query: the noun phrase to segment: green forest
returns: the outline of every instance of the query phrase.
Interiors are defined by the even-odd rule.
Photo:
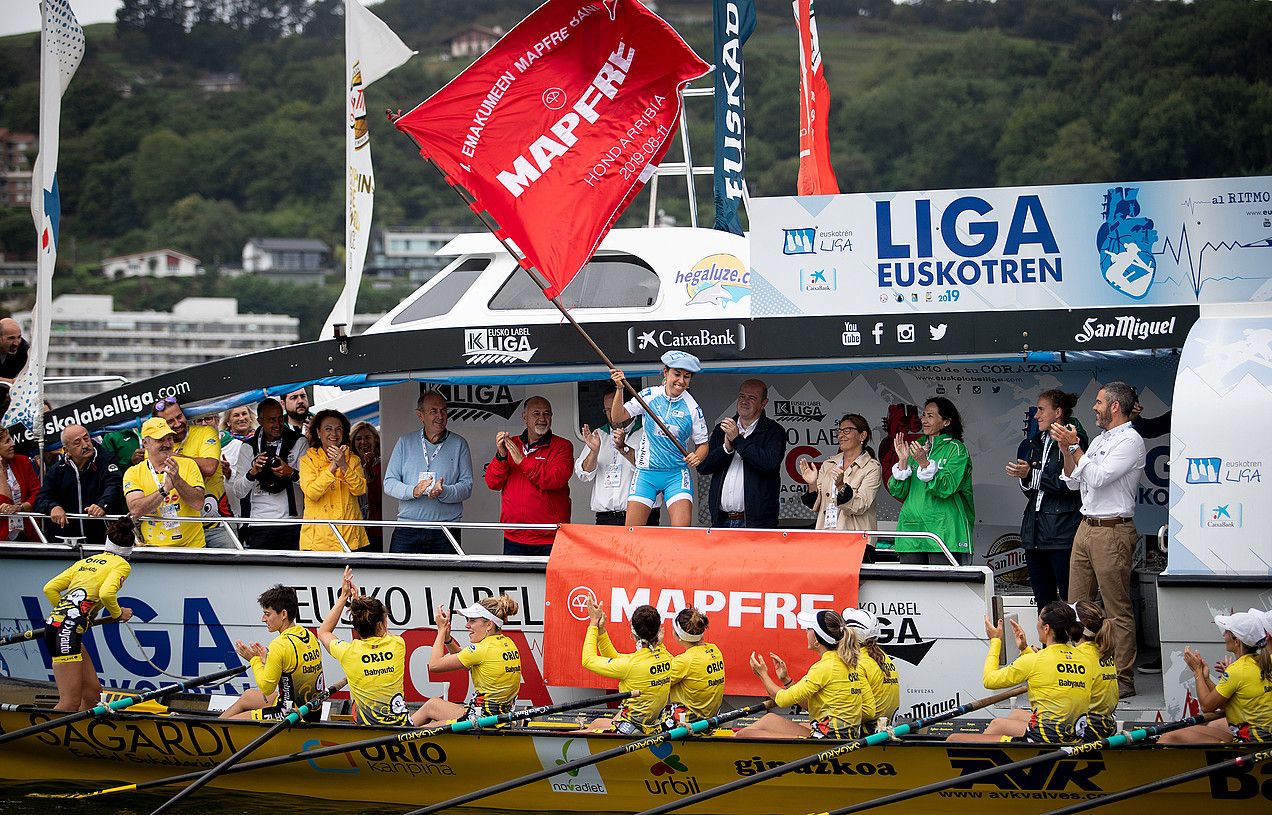
[[[901,4],[842,0],[817,4],[820,44],[831,93],[831,152],[842,192],[1268,174],[1272,163],[1272,4],[1250,0],[996,0],[923,0]],[[214,275],[169,289],[162,280],[112,284],[90,276],[102,256],[167,246],[198,256],[209,269],[236,263],[248,236],[314,237],[338,247],[343,230],[343,25],[340,0],[126,0],[116,23],[88,27],[86,56],[63,101],[60,176],[63,207],[60,290],[111,291],[128,306],[161,308],[190,293],[232,295],[263,282],[222,280]],[[748,182],[752,196],[793,194],[797,170],[797,45],[789,0],[758,0],[759,26],[746,47]],[[420,55],[367,89],[368,111],[412,108],[465,66],[444,56],[447,38],[473,24],[510,28],[537,5],[528,0],[389,0],[372,8]],[[377,225],[425,224],[477,229],[476,219],[381,115],[370,116],[377,181]],[[38,114],[38,36],[0,38],[0,127],[34,133]],[[712,46],[709,0],[660,0],[656,8],[708,62]],[[35,238],[27,210],[0,210],[0,248],[11,256],[27,253]],[[244,307],[323,314],[312,293],[243,292]],[[688,108],[695,163],[710,164],[712,113],[707,100],[692,100]],[[243,88],[226,92],[202,92],[197,81],[214,73],[235,73]],[[685,195],[664,194],[658,204],[683,225],[689,222]],[[697,192],[701,218],[710,220],[710,178],[702,178]],[[623,218],[626,224],[643,223],[649,206],[643,194]],[[396,292],[368,292],[359,310],[395,300]]]

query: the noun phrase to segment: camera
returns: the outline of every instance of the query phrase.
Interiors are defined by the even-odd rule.
[[[268,469],[272,470],[283,465],[283,461],[279,456],[270,454],[268,457],[265,466]]]

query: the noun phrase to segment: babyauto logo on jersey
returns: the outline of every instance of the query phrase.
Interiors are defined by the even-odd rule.
[[[653,329],[645,330],[635,327],[628,328],[628,340],[629,352],[634,353],[652,348],[656,349],[673,348],[681,349],[692,348],[731,346],[745,351],[746,343],[745,327],[739,323],[730,327],[713,329],[709,328],[686,331],[667,329]]]
[[[465,342],[463,355],[468,364],[504,364],[530,361],[538,349],[530,343],[530,329],[526,327],[502,327],[493,328],[465,329]]]
[[[687,305],[704,305],[719,306],[739,301],[751,294],[749,271],[741,260],[734,255],[726,253],[719,253],[704,258],[687,271],[677,271],[674,282],[686,286]]]
[[[1243,524],[1243,504],[1235,502],[1228,502],[1220,504],[1202,504],[1200,508],[1200,527],[1210,529],[1234,529],[1241,528]]]

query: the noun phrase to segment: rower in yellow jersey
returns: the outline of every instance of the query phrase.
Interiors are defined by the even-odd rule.
[[[428,667],[430,674],[453,671],[469,670],[474,691],[465,707],[441,698],[430,698],[412,716],[410,721],[417,726],[431,726],[467,718],[475,724],[479,718],[509,713],[513,708],[521,686],[521,657],[517,645],[501,632],[509,618],[518,612],[519,606],[513,598],[505,594],[472,604],[456,613],[466,619],[466,628],[471,644],[462,648],[451,635],[451,615],[442,608],[438,608],[438,633],[434,641]]]
[[[672,624],[675,640],[685,650],[672,658],[670,681],[669,703],[663,712],[663,725],[668,731],[686,722],[709,718],[717,714],[723,700],[725,688],[724,658],[718,647],[703,640],[709,622],[707,616],[696,608],[690,607],[681,610],[673,619]]]
[[[619,680],[619,692],[636,691],[640,694],[627,699],[614,716],[594,720],[588,729],[593,732],[614,732],[628,736],[654,733],[661,729],[663,710],[668,701],[671,684],[672,658],[662,643],[662,617],[660,612],[649,604],[636,607],[631,616],[631,630],[636,643],[636,652],[624,655],[615,649],[606,630],[606,616],[603,608],[593,600],[589,599],[588,610],[590,621],[582,650],[582,666],[600,676]]]
[[[878,644],[879,624],[877,616],[861,609],[851,607],[844,609],[842,616],[846,624],[855,630],[861,642],[861,664],[867,680],[871,688],[875,703],[873,711],[863,716],[863,733],[868,734],[875,732],[879,726],[889,726],[899,707],[900,686],[898,672],[891,658]]]
[[[1099,741],[1117,734],[1117,725],[1115,711],[1118,701],[1117,671],[1115,661],[1113,623],[1093,601],[1083,600],[1073,605],[1078,621],[1083,627],[1082,634],[1074,650],[1086,661],[1090,683],[1090,703],[1084,727],[1079,727],[1077,734],[1085,741]]]
[[[982,734],[952,734],[947,741],[994,742],[1022,739],[1032,743],[1055,744],[1080,740],[1074,727],[1090,708],[1090,674],[1086,659],[1069,644],[1082,631],[1073,608],[1062,601],[1051,601],[1038,614],[1037,631],[1043,647],[1036,651],[1029,648],[1024,630],[1013,620],[1013,630],[1021,655],[1009,665],[999,668],[1003,634],[1001,622],[996,628],[987,617],[984,628],[991,641],[984,667],[983,685],[989,689],[1005,689],[1027,681],[1030,710],[1013,710],[1009,717],[992,719]]]
[[[797,622],[807,633],[807,648],[820,656],[800,681],[793,682],[782,659],[770,651],[780,685],[770,676],[764,658],[753,651],[749,665],[778,707],[786,707],[806,702],[809,712],[809,723],[805,725],[775,713],[767,713],[755,723],[736,731],[736,737],[755,738],[791,737],[849,739],[859,737],[864,713],[875,709],[875,700],[861,664],[860,641],[855,630],[847,626],[839,613],[827,610],[814,612],[799,612]]]
[[[1272,656],[1269,652],[1269,622],[1259,610],[1216,616],[1214,622],[1223,632],[1225,647],[1236,658],[1224,668],[1217,684],[1210,676],[1210,668],[1200,654],[1189,647],[1185,647],[1184,660],[1194,675],[1201,710],[1208,712],[1222,709],[1225,717],[1209,724],[1191,727],[1163,734],[1158,743],[1272,742]]]
[[[294,708],[307,703],[325,689],[320,647],[316,636],[307,629],[295,623],[299,616],[298,599],[294,588],[275,584],[257,597],[262,611],[262,619],[268,630],[279,634],[267,648],[258,642],[249,646],[241,640],[235,642],[235,651],[243,658],[249,660],[257,688],[248,690],[221,714],[221,718],[276,720],[284,717]],[[322,709],[316,708],[307,714],[306,721],[318,721]]]
[[[86,710],[98,704],[102,688],[91,656],[83,651],[82,638],[94,621],[99,609],[105,609],[111,618],[125,622],[133,616],[131,608],[120,606],[116,595],[131,572],[129,560],[135,540],[133,519],[126,517],[107,523],[105,551],[79,560],[44,585],[43,592],[52,605],[52,613],[47,617],[44,638],[52,660],[52,668],[59,695],[55,710],[70,712]]]
[[[346,567],[343,574],[341,594],[317,631],[318,640],[343,668],[354,704],[356,721],[360,724],[374,726],[404,726],[410,723],[404,695],[406,646],[402,637],[389,634],[387,609],[380,600],[358,594],[350,568]],[[340,640],[334,631],[346,606],[357,638],[348,642]]]

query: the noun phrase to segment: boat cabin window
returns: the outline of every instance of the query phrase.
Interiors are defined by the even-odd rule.
[[[630,255],[594,256],[580,271],[562,293],[562,302],[568,308],[646,308],[652,306],[657,299],[659,288],[659,276],[645,261]],[[490,302],[489,307],[493,310],[527,310],[548,308],[549,304],[537,284],[523,270],[515,269]]]
[[[467,259],[444,275],[429,291],[419,296],[392,319],[391,324],[396,325],[445,315],[452,309],[491,263],[491,259],[486,257],[473,257]]]

